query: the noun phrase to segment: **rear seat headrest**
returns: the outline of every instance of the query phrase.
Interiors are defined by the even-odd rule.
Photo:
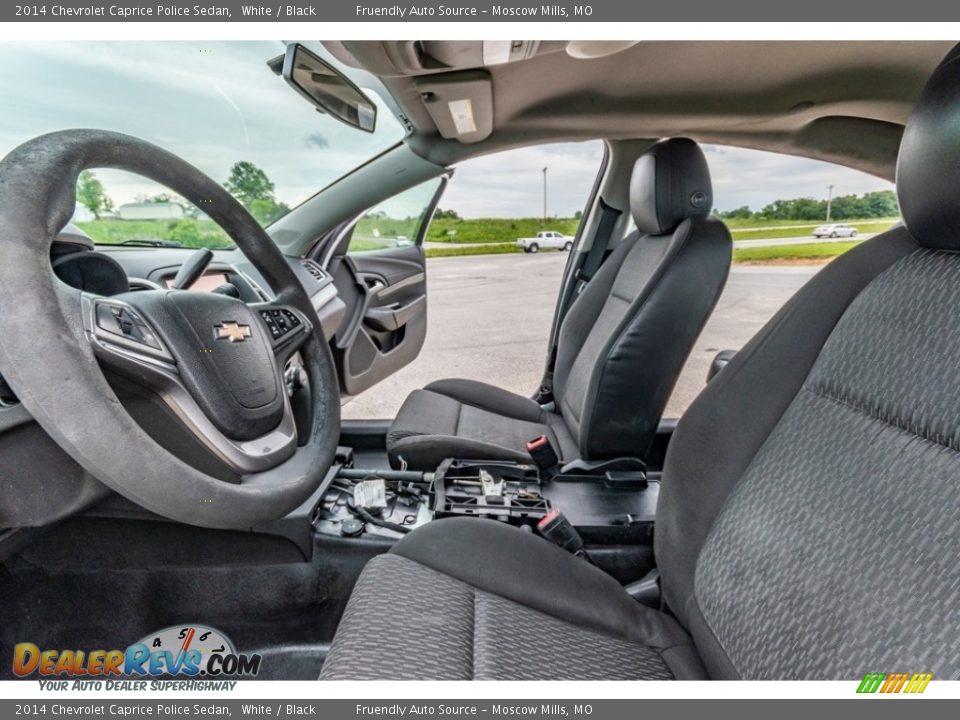
[[[642,155],[635,164],[630,183],[630,199],[631,211],[638,230],[645,234],[660,234],[672,231],[685,219],[692,216],[703,216],[710,213],[713,201],[711,180],[705,156],[696,142],[686,138],[673,138],[657,142]]]

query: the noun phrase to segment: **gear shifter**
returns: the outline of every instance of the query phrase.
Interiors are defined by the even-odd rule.
[[[209,249],[203,248],[198,250],[187,258],[181,266],[170,287],[173,289],[187,289],[191,286],[201,277],[213,258],[213,252]]]

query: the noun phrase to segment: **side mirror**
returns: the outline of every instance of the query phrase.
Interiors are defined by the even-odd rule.
[[[373,101],[346,77],[336,69],[300,44],[294,43],[288,46],[284,58],[282,76],[295,90],[322,111],[352,127],[372,133],[376,126],[377,108]]]
[[[738,351],[729,349],[718,352],[711,363],[710,367],[707,374],[707,382],[709,383],[733,358]]]

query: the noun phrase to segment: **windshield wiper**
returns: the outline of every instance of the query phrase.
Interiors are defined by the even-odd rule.
[[[185,246],[175,241],[144,239],[129,239],[116,243],[106,243],[110,245],[136,246],[145,247],[183,248],[186,247]]]

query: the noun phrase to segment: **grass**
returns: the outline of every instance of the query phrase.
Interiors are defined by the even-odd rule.
[[[514,242],[521,237],[534,237],[539,231],[550,230],[571,236],[575,236],[580,220],[573,218],[563,218],[551,219],[545,223],[539,218],[475,218],[456,220],[444,218],[433,220],[426,239],[432,242],[439,242],[455,244],[466,243],[499,243]]]
[[[448,247],[426,249],[427,257],[452,257],[523,252],[515,244],[516,238],[534,235],[545,227],[571,235],[575,234],[579,220],[573,218],[552,220],[546,227],[537,218],[500,219],[434,220],[427,240],[449,243]],[[114,244],[129,240],[159,240],[176,241],[189,248],[207,247],[216,248],[230,247],[233,243],[213,221],[187,219],[178,220],[128,221],[111,219],[76,223],[99,244]],[[734,263],[773,263],[778,261],[817,260],[833,258],[855,245],[855,241],[735,249]],[[753,219],[727,221],[735,240],[752,239],[758,240],[810,235],[816,225],[797,221],[760,221]],[[416,228],[412,220],[392,221],[388,219],[368,220],[369,227],[358,227],[352,250],[372,250],[395,245],[395,236],[414,237]],[[862,233],[882,232],[895,223],[894,219],[850,221]],[[464,247],[460,243],[484,243],[479,246]],[[456,229],[456,236],[445,234],[451,229]],[[381,236],[373,236],[374,225]]]
[[[780,221],[765,221],[768,227],[746,228],[739,228],[732,226],[736,221],[725,221],[731,230],[731,234],[734,240],[760,240],[807,236],[812,236],[813,229],[824,223],[796,225],[770,226]],[[860,234],[885,232],[896,223],[897,219],[882,220],[852,221],[844,223],[854,226]]]
[[[779,262],[826,260],[839,255],[857,245],[860,241],[850,241],[846,242],[831,242],[735,249],[733,255],[733,263],[764,264],[775,264]],[[427,258],[446,257],[455,257],[523,252],[512,243],[492,243],[479,246],[431,248],[426,250]]]
[[[518,247],[513,243],[489,243],[481,246],[477,246],[459,247],[455,246],[439,248],[430,248],[426,249],[426,257],[430,258],[445,257],[453,257],[496,254],[503,254],[523,252],[522,248]]]
[[[556,230],[566,235],[575,236],[580,220],[573,218],[557,218],[544,223],[540,218],[476,218],[453,220],[444,218],[433,220],[426,240],[453,244],[470,243],[499,243],[512,242],[522,237],[531,237],[543,230]],[[745,219],[729,219],[724,221],[730,229],[734,240],[750,240],[773,239],[812,235],[813,229],[822,223],[804,221]],[[880,232],[887,230],[896,222],[896,218],[883,219],[855,220],[843,222],[855,226],[861,234]]]
[[[823,260],[835,257],[858,245],[859,241],[837,242],[815,243],[735,249],[733,253],[733,263],[768,263],[772,264],[778,261],[811,260]]]
[[[754,218],[745,219],[729,218],[724,221],[731,230],[742,230],[786,227],[801,228],[813,228],[822,224],[827,224],[826,221],[792,220],[785,220]],[[899,219],[891,216],[891,218],[879,218],[844,220],[836,220],[830,221],[858,226],[862,224],[883,223],[892,224]]]
[[[231,248],[234,244],[227,234],[213,221],[185,218],[178,220],[130,220],[106,219],[74,223],[84,231],[98,244],[117,244],[127,241],[143,240],[150,241],[170,241],[177,242],[188,248],[196,248],[207,247],[213,249]]]

